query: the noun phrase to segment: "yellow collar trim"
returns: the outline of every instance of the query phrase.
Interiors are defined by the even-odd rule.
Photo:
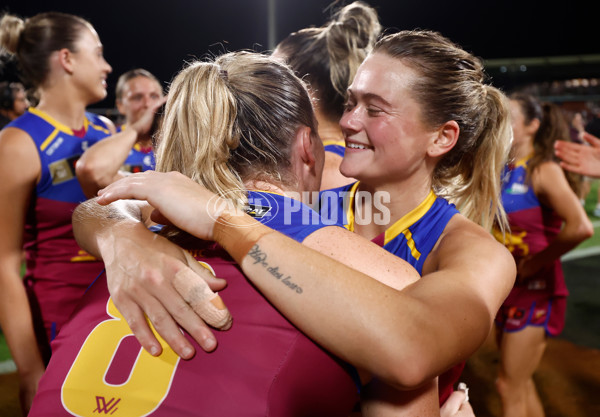
[[[435,202],[437,198],[432,189],[428,195],[419,205],[397,221],[385,231],[385,245],[401,233],[407,234],[406,232],[410,233],[407,229],[425,215]]]
[[[533,154],[531,154],[527,156],[516,161],[514,165],[515,167],[526,166],[529,161],[533,156]]]
[[[330,139],[328,140],[324,140],[323,142],[323,146],[333,145],[337,145],[345,147],[345,142],[344,140]]]
[[[36,108],[29,108],[28,111],[36,115],[46,121],[52,125],[57,129],[66,133],[72,136],[74,135],[73,130],[67,126],[59,122],[46,113]],[[85,116],[84,118],[84,127],[87,132],[89,122]]]

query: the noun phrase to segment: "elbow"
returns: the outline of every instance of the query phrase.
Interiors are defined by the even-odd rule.
[[[394,365],[389,368],[390,373],[388,383],[400,390],[414,390],[429,382],[439,374],[431,368],[431,364],[425,361],[423,355],[418,355],[414,358]]]
[[[77,178],[87,198],[91,198],[96,196],[97,191],[109,185],[111,182],[112,177],[102,174],[102,169],[91,162],[79,160],[75,168]]]
[[[594,234],[594,229],[592,224],[590,220],[586,217],[584,221],[580,222],[576,231],[575,230],[575,235],[578,243],[591,238]]]

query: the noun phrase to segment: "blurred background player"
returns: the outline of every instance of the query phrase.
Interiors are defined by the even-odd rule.
[[[30,104],[28,99],[27,99],[24,87],[21,83],[17,82],[0,82],[0,129],[13,120],[25,113]]]
[[[86,107],[107,97],[106,80],[112,69],[103,56],[103,46],[96,31],[88,21],[70,14],[51,12],[39,14],[25,20],[13,15],[4,15],[0,21],[0,47],[17,58],[24,77],[39,97],[40,102],[0,130],[0,228],[4,236],[0,240],[0,323],[18,371],[22,411],[26,415],[50,354],[49,342],[59,331],[87,287],[103,268],[103,264],[80,248],[73,237],[71,219],[74,208],[86,198],[76,178],[74,165],[85,149],[115,132],[111,121],[86,111]],[[27,265],[24,282],[20,274],[23,247],[26,251]]]
[[[496,236],[513,254],[517,267],[517,279],[514,287],[502,306],[496,318],[500,351],[500,364],[497,386],[502,402],[504,417],[522,416],[539,417],[545,414],[535,386],[533,375],[541,360],[546,347],[546,336],[559,336],[565,324],[566,299],[568,292],[565,282],[560,257],[593,234],[593,228],[578,198],[581,177],[570,173],[565,173],[553,159],[553,144],[558,139],[569,140],[568,126],[560,109],[552,103],[540,103],[531,95],[519,93],[510,96],[513,136],[511,154],[513,161],[507,167],[503,175],[502,201],[509,217],[510,233]]]
[[[90,147],[82,156],[77,165],[77,176],[85,193],[89,198],[94,197],[98,189],[102,188],[122,176],[126,172],[141,172],[155,168],[155,160],[153,148],[153,135],[160,118],[160,107],[164,102],[165,98],[161,84],[155,76],[147,70],[138,68],[128,71],[119,77],[116,88],[116,105],[120,114],[124,116],[124,123],[117,126],[117,132],[123,133]]]

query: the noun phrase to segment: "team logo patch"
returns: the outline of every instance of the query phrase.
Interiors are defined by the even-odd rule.
[[[79,158],[79,154],[71,157],[56,161],[49,164],[49,169],[52,180],[52,184],[55,185],[62,183],[71,179],[75,177],[75,166]]]
[[[124,164],[121,169],[124,171],[132,173],[136,173],[143,172],[143,167],[142,165],[138,165]]]
[[[256,204],[248,204],[245,208],[245,212],[249,215],[254,218],[262,218],[266,216],[271,210],[271,206],[264,206]]]

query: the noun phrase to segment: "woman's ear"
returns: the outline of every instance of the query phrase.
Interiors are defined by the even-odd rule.
[[[302,162],[310,166],[314,165],[316,160],[314,143],[313,142],[313,138],[311,134],[311,129],[307,126],[301,126],[296,133],[295,144],[297,155]]]
[[[293,169],[300,189],[307,191],[319,191],[324,161],[324,152],[322,143],[320,139],[317,135],[313,134],[311,129],[306,126],[301,126],[296,132],[293,145],[292,160]]]
[[[540,119],[536,118],[533,118],[525,127],[525,131],[532,136],[536,136],[535,135],[539,129],[541,123]]]
[[[57,53],[57,57],[58,63],[67,73],[72,74],[74,70],[74,66],[73,55],[70,50],[66,48],[61,48]]]
[[[428,156],[433,157],[437,157],[442,156],[450,151],[456,144],[460,133],[460,129],[458,123],[454,119],[443,124],[438,130],[437,135],[428,148],[427,151]]]

